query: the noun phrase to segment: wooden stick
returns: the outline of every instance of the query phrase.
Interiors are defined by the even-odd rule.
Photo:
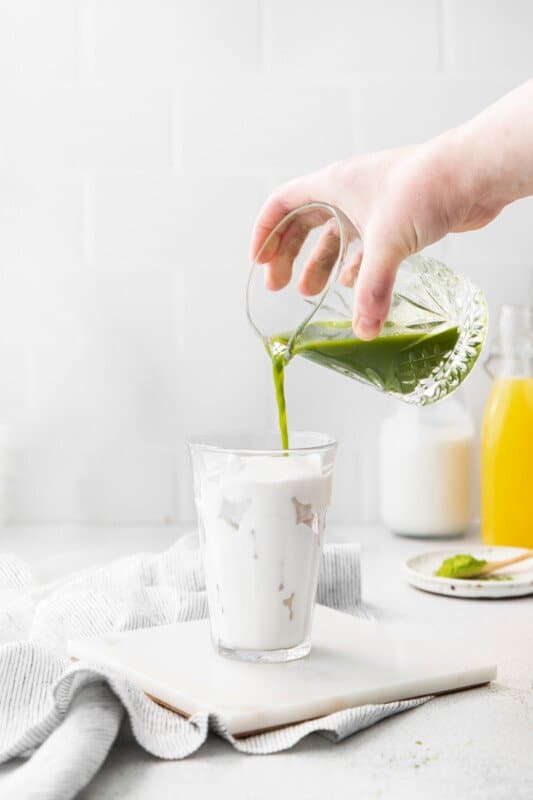
[[[475,577],[487,575],[503,567],[506,567],[533,557],[533,550],[532,550],[511,558],[498,561],[491,561],[486,564]]]

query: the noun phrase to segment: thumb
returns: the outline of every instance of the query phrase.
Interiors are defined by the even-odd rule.
[[[406,254],[391,241],[387,241],[384,232],[381,237],[373,236],[365,237],[362,261],[355,289],[353,327],[355,333],[360,339],[369,340],[375,338],[379,333],[386,319],[389,312],[393,287],[398,267]]]

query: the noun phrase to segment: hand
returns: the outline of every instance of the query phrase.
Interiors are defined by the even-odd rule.
[[[399,264],[407,256],[438,240],[451,231],[462,231],[481,227],[495,217],[505,203],[483,200],[472,153],[473,144],[466,125],[427,143],[411,147],[384,151],[333,164],[315,173],[294,180],[280,187],[267,201],[258,216],[252,237],[251,258],[265,264],[265,285],[272,290],[278,290],[287,285],[291,278],[293,263],[311,227],[325,222],[319,211],[306,227],[297,222],[259,254],[261,248],[271,231],[290,210],[310,201],[327,202],[339,208],[349,219],[357,231],[362,246],[341,277],[343,283],[353,285],[357,276],[354,299],[353,330],[362,339],[373,339],[379,332],[388,314],[394,281]],[[315,295],[323,289],[337,258],[338,238],[336,228],[326,225],[318,244],[301,272],[298,288],[305,295]]]

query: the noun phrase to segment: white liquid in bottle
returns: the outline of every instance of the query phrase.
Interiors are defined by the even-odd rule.
[[[470,525],[472,516],[472,485],[473,425],[467,413],[455,399],[450,398],[435,406],[421,407],[403,406],[382,424],[380,443],[380,509],[382,522],[395,533],[423,537],[449,536],[464,533]]]

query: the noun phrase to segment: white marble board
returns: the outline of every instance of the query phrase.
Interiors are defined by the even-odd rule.
[[[485,683],[496,677],[496,667],[490,656],[483,656],[472,641],[470,646],[458,645],[456,637],[451,631],[447,634],[440,628],[370,622],[318,605],[315,610],[312,653],[306,659],[284,664],[256,664],[239,662],[218,656],[212,648],[207,620],[182,623],[68,642],[68,652],[71,657],[112,668],[134,682],[153,698],[186,715],[206,710],[218,712],[225,720],[230,732],[239,735],[321,716],[349,707],[405,699],[431,693],[440,693]]]

